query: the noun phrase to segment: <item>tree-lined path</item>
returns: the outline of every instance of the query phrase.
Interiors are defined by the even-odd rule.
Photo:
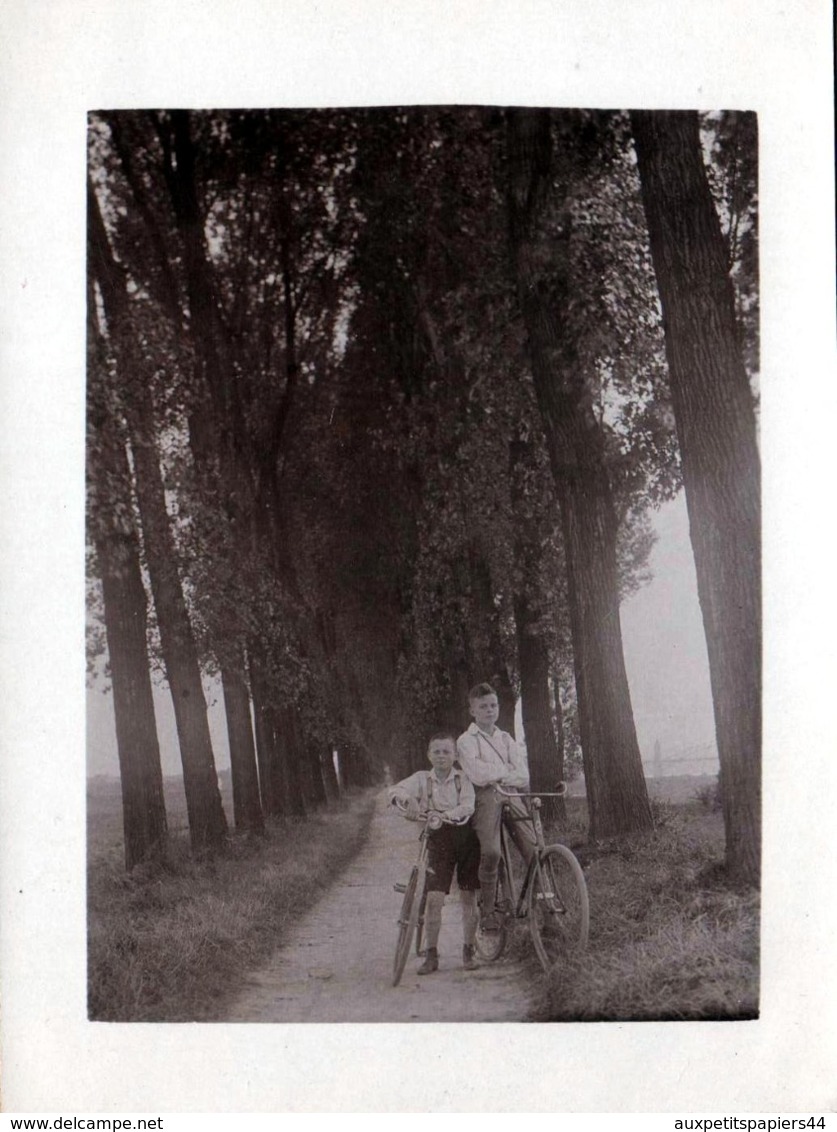
[[[620,630],[623,602],[650,579],[655,511],[684,488],[712,691],[728,885],[752,891],[760,881],[760,472],[757,442],[758,330],[757,122],[754,113],[426,106],[317,109],[91,112],[88,136],[88,546],[90,671],[111,684],[120,765],[126,871],[143,876],[180,852],[166,809],[151,684],[165,678],[176,724],[193,862],[239,860],[242,876],[262,846],[273,867],[276,896],[252,933],[233,915],[239,976],[260,962],[293,908],[297,865],[319,830],[351,854],[335,830],[341,797],[425,767],[428,736],[467,724],[468,688],[487,680],[499,694],[500,726],[526,741],[532,790],[585,773],[584,837],[591,843],[655,836]],[[238,1002],[239,1019],[386,1020],[526,1017],[512,970],[461,971],[458,908],[443,936],[443,973],[389,987],[398,899],[391,888],[415,855],[415,831],[378,815],[368,850]],[[221,802],[205,684],[224,707],[233,805]],[[194,950],[196,981],[207,978],[202,941]],[[231,909],[221,899],[199,940]],[[553,1013],[566,1016],[565,996],[558,990]],[[112,954],[134,954],[116,934]]]
[[[461,966],[462,940],[460,910],[456,893],[451,894],[445,908],[439,945],[440,971],[423,979],[414,974],[419,963],[411,957],[399,987],[391,986],[392,961],[401,896],[392,887],[395,880],[405,880],[417,851],[417,826],[390,814],[384,791],[379,798],[366,846],[347,870],[338,878],[329,893],[298,923],[287,943],[277,951],[268,965],[248,978],[247,985],[222,1020],[230,1022],[441,1022],[524,1021],[527,1013],[527,996],[517,963],[501,962],[466,973]]]
[[[730,882],[755,887],[760,869],[760,479],[754,391],[758,381],[756,123],[754,114],[441,107],[244,111],[102,111],[90,114],[88,214],[88,428],[90,664],[111,679],[123,792],[126,869],[167,852],[167,827],[150,680],[166,676],[177,728],[193,851],[221,853],[231,833],[260,836],[271,824],[327,810],[343,785],[366,788],[381,781],[386,750],[397,778],[424,765],[428,735],[440,727],[461,728],[469,686],[486,679],[499,693],[501,727],[512,729],[519,700],[534,789],[543,791],[584,765],[591,839],[647,833],[652,826],[620,629],[620,604],[648,580],[654,510],[685,488],[711,680]],[[222,808],[202,681],[209,676],[222,691],[233,791],[232,814]]]

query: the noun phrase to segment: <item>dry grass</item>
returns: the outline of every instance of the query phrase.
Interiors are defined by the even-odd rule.
[[[675,806],[654,802],[656,828],[652,835],[594,847],[575,847],[585,870],[591,901],[591,931],[588,951],[536,981],[533,1017],[538,1021],[579,1020],[682,1020],[755,1018],[758,1014],[758,957],[759,901],[756,892],[736,892],[724,886],[722,868],[723,834],[720,816],[697,804]]]
[[[91,858],[88,880],[88,1006],[90,1019],[108,1021],[208,1021],[217,1019],[248,971],[265,959],[281,942],[289,927],[310,907],[364,843],[371,820],[376,792],[367,790],[305,820],[271,823],[266,839],[233,838],[227,855],[198,862],[190,856],[185,838],[175,835],[166,859],[125,873],[118,848],[105,849],[103,843]]]

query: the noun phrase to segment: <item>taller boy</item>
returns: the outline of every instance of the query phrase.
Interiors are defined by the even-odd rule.
[[[456,742],[459,762],[475,789],[475,809],[472,823],[480,842],[481,927],[485,931],[499,931],[500,922],[495,909],[498,870],[500,858],[500,835],[503,801],[508,802],[511,808],[521,814],[526,813],[523,802],[502,798],[496,794],[494,787],[499,784],[504,790],[529,790],[529,776],[525,752],[508,733],[496,727],[499,710],[498,696],[490,685],[481,682],[469,692],[469,709],[474,721]],[[535,835],[527,822],[508,822],[508,830],[528,865],[535,848]]]

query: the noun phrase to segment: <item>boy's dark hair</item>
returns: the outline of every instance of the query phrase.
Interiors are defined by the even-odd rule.
[[[480,683],[471,688],[468,695],[469,702],[489,695],[495,695],[497,694],[494,688],[487,683]]]
[[[452,729],[439,729],[430,735],[427,746],[429,750],[430,743],[440,740],[451,740],[456,748],[457,738]]]

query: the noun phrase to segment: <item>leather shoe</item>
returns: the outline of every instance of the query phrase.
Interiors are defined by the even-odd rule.
[[[438,952],[436,948],[428,948],[425,953],[424,963],[418,969],[417,974],[421,976],[430,974],[436,972],[439,966],[438,956]]]
[[[501,931],[502,922],[501,917],[496,911],[491,911],[482,917],[480,923],[480,929],[484,932],[493,933]]]

